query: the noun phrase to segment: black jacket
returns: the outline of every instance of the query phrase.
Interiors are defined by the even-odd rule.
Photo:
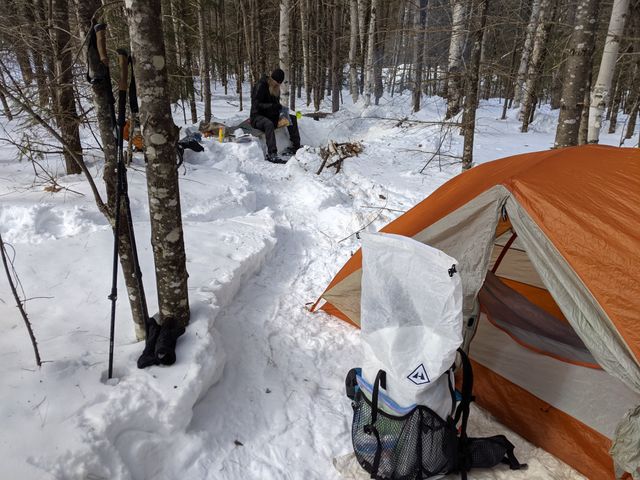
[[[279,101],[279,97],[270,94],[267,76],[263,75],[253,88],[252,92],[250,117],[253,121],[257,115],[261,115],[270,119],[275,123],[277,123],[281,108]]]

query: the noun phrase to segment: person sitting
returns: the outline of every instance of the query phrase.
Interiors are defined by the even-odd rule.
[[[267,160],[274,163],[286,163],[286,160],[282,160],[278,155],[277,145],[275,135],[275,130],[281,115],[282,106],[280,104],[280,86],[284,80],[285,75],[283,71],[278,68],[273,71],[270,76],[263,75],[254,87],[252,91],[250,119],[251,126],[265,133],[268,153],[266,159]],[[285,152],[288,154],[294,154],[300,147],[300,137],[296,117],[293,115],[289,115],[289,124],[288,129],[291,145]]]

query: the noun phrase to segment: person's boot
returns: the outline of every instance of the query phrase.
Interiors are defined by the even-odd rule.
[[[266,160],[272,163],[279,164],[283,164],[287,163],[287,161],[283,159],[280,158],[277,153],[270,153],[266,155]]]
[[[149,317],[145,323],[145,330],[146,334],[145,347],[137,362],[138,368],[142,369],[152,365],[157,365],[158,361],[156,357],[156,345],[160,332],[161,328],[156,321],[154,317]]]
[[[284,150],[283,155],[288,156],[294,156],[301,147],[298,143],[298,145],[293,144],[295,145],[291,145]]]
[[[184,326],[173,317],[166,317],[160,329],[160,333],[155,346],[155,355],[159,363],[165,365],[172,365],[176,360],[175,350],[178,337],[185,332]]]

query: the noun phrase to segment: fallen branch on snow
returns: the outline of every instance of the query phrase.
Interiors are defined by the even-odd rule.
[[[323,160],[323,161],[317,173],[319,175],[327,164],[326,168],[335,167],[336,169],[336,173],[339,173],[341,169],[343,161],[347,158],[358,156],[364,149],[363,145],[358,142],[335,143],[334,141],[330,140],[328,146],[320,148],[320,156]]]

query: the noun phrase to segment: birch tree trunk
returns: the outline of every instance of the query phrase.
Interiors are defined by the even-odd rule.
[[[577,4],[574,28],[568,48],[564,79],[562,90],[560,110],[554,147],[558,148],[577,145],[585,94],[588,90],[587,86],[590,73],[591,59],[595,45],[595,38],[599,6],[599,0],[582,0]]]
[[[354,104],[358,101],[359,96],[359,92],[357,68],[357,57],[358,35],[358,7],[357,0],[350,0],[350,39],[349,62],[349,66],[350,90]]]
[[[464,142],[462,164],[462,171],[467,170],[471,168],[473,160],[473,150],[476,114],[478,99],[478,90],[481,50],[485,31],[488,4],[488,0],[477,0],[475,7],[475,26],[473,36],[473,44],[470,61],[466,92],[464,122]]]
[[[73,47],[71,40],[67,0],[52,0],[52,15],[54,30],[54,39],[57,83],[56,88],[57,100],[56,111],[57,122],[63,139],[73,154],[65,149],[64,156],[67,174],[78,174],[82,171],[73,155],[82,162],[83,156],[79,133],[79,120],[76,108],[73,86]]]
[[[374,63],[376,59],[375,54],[376,26],[376,17],[378,4],[378,0],[371,0],[371,10],[367,43],[367,52],[365,70],[365,106],[368,107],[371,103],[371,96],[374,95],[375,82],[374,73]]]
[[[139,97],[141,101],[140,114],[147,162],[147,181],[152,237],[160,315],[163,321],[170,317],[175,318],[179,324],[186,325],[189,320],[189,309],[186,262],[181,214],[176,152],[178,129],[173,123],[168,93],[168,84],[162,20],[157,14],[160,10],[160,0],[131,0],[128,10],[128,21],[133,53],[137,59],[134,65]],[[151,17],[157,20],[150,22]]]
[[[604,50],[596,82],[591,93],[591,103],[589,113],[588,138],[588,143],[598,143],[602,120],[603,113],[607,103],[608,97],[619,49],[620,37],[622,35],[627,14],[629,7],[629,0],[614,0],[607,36],[605,42]]]
[[[419,0],[416,6],[415,24],[414,55],[414,64],[415,68],[413,98],[413,112],[419,112],[420,106],[422,91],[422,83],[424,63],[424,55],[425,35],[427,11],[428,0]]]
[[[445,120],[450,119],[460,111],[462,98],[461,83],[461,76],[462,58],[465,36],[465,23],[466,5],[465,0],[451,0],[452,10],[452,29],[449,49],[448,66],[447,94],[448,98],[447,109]]]
[[[522,91],[526,79],[530,57],[533,46],[533,40],[537,28],[540,10],[540,4],[541,0],[532,0],[530,19],[527,27],[525,39],[523,46],[517,78],[514,89],[512,108],[519,108],[522,97]]]
[[[290,20],[291,0],[280,0],[280,7],[279,42],[279,67],[285,72],[285,77],[281,87],[281,92],[282,104],[289,107],[290,101],[290,54],[289,49],[290,27]]]
[[[521,130],[524,134],[527,132],[536,99],[537,87],[546,51],[546,46],[549,33],[556,10],[558,0],[542,0],[540,7],[540,16],[536,31],[532,53],[527,72],[527,79],[524,86],[523,101],[521,112],[522,126]]]
[[[200,73],[202,84],[202,96],[204,103],[204,122],[208,124],[211,120],[211,92],[210,63],[208,47],[208,35],[207,22],[205,12],[204,0],[198,0],[198,29],[200,48]]]
[[[310,65],[309,24],[309,7],[308,0],[299,0],[300,2],[299,6],[301,21],[301,30],[303,59],[303,72],[304,86],[306,94],[306,106],[308,107],[311,103]]]

